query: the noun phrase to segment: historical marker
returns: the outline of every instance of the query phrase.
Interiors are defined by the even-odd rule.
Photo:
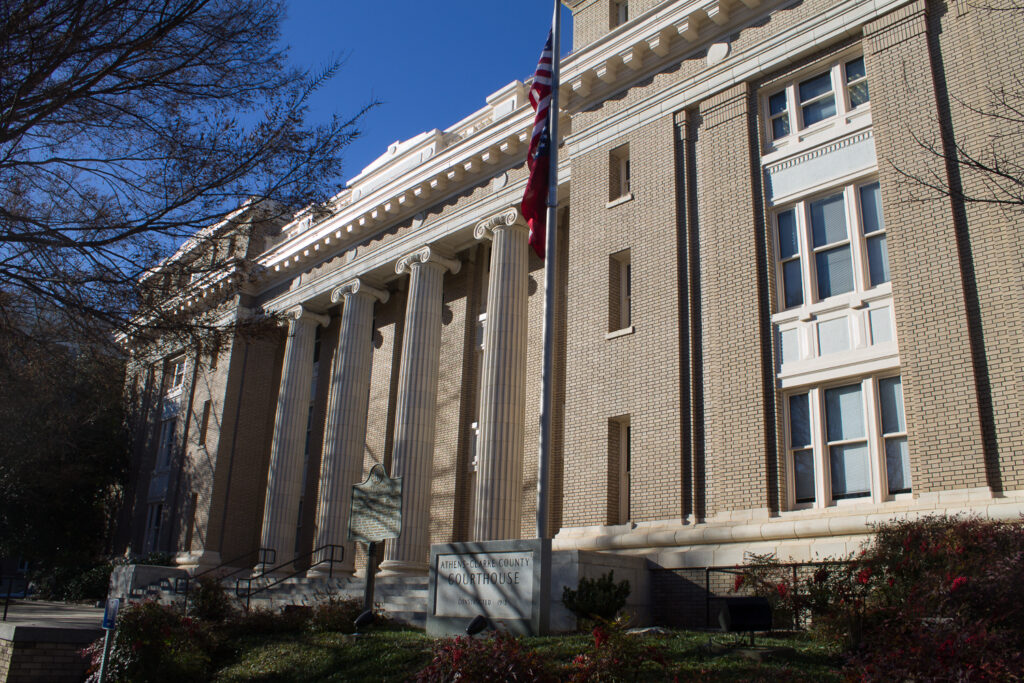
[[[348,540],[362,542],[368,544],[399,537],[401,531],[402,521],[402,477],[391,479],[381,465],[377,464],[372,467],[365,481],[353,486],[349,521]]]

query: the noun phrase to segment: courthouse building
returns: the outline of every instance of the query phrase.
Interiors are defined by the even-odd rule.
[[[574,50],[562,62],[553,435],[548,534],[554,546],[644,556],[653,570],[732,565],[752,551],[802,561],[849,553],[882,521],[931,513],[973,513],[1007,520],[1024,512],[1024,238],[1019,211],[963,199],[998,195],[991,178],[950,160],[959,146],[978,155],[1024,155],[1020,125],[986,113],[997,106],[999,88],[1019,88],[1024,12],[997,12],[960,0],[562,0],[574,13]],[[525,159],[533,117],[525,83],[513,81],[457,123],[393,145],[319,212],[301,211],[283,222],[253,203],[203,232],[151,275],[177,289],[171,304],[243,329],[212,351],[186,351],[168,344],[135,345],[130,383],[139,411],[130,535],[131,550],[174,552],[180,565],[208,568],[267,547],[280,563],[328,544],[348,545],[341,571],[363,571],[363,554],[345,541],[350,491],[377,462],[404,481],[403,532],[380,553],[382,574],[422,575],[433,543],[534,537],[545,264],[531,252],[519,207],[526,180]],[[188,278],[178,266],[210,257],[211,247],[235,257],[230,267]]]

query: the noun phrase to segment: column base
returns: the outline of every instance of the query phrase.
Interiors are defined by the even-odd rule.
[[[429,568],[429,564],[424,562],[412,562],[404,561],[384,560],[380,565],[377,574],[378,577],[400,576],[425,576],[428,572]]]

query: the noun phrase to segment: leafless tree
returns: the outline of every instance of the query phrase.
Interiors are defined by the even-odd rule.
[[[320,201],[337,189],[341,149],[358,134],[356,125],[366,107],[317,127],[305,124],[308,97],[340,67],[337,60],[317,72],[291,67],[279,42],[284,4],[266,0],[0,0],[0,333],[27,334],[25,320],[44,315],[62,318],[84,329],[130,332],[133,321],[159,327],[175,323],[139,289],[138,277],[186,239],[248,201],[290,210]],[[205,260],[202,267],[216,269],[217,257]]]

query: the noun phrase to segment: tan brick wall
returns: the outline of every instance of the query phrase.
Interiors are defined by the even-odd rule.
[[[681,517],[679,317],[676,236],[677,213],[674,168],[674,124],[669,115],[626,137],[574,158],[567,292],[565,458],[563,509],[565,526],[604,524],[608,518],[608,418],[629,415],[632,428],[633,460],[633,516],[636,521]],[[631,252],[633,333],[607,340],[608,256],[628,248]],[[633,199],[608,209],[609,150],[626,142],[630,145]]]
[[[0,681],[7,683],[77,683],[83,679],[88,663],[87,659],[81,655],[83,643],[15,642],[0,639]]]
[[[573,50],[579,50],[610,32],[613,8],[613,0],[583,0],[573,10]],[[661,0],[629,0],[629,7],[628,16],[631,21],[655,6],[661,4]]]
[[[699,240],[700,295],[705,443],[706,515],[727,511],[772,507],[776,488],[775,442],[766,440],[774,425],[773,407],[770,331],[767,327],[765,239],[762,219],[757,207],[761,200],[751,165],[756,150],[750,134],[755,112],[751,90],[742,83],[701,103],[696,122],[696,197]]]
[[[965,196],[982,202],[955,203],[968,227],[966,234],[960,229],[960,258],[964,271],[964,290],[978,392],[978,404],[990,486],[1011,490],[1024,487],[1024,334],[1024,242],[1021,226],[1020,199],[1011,207],[992,206],[983,201],[999,198],[993,186],[995,176],[961,164],[953,167],[952,188],[960,187]],[[1002,115],[1013,114],[1001,104],[1004,93],[1017,105],[1024,92],[1018,74],[1024,42],[1024,11],[992,11],[1009,6],[1007,2],[961,3],[945,6],[941,3],[928,4],[928,21],[933,49],[938,46],[940,59],[935,62],[937,93],[943,115],[953,134],[946,138],[986,165],[1017,163],[1024,157],[1024,141],[1019,118],[1007,121]]]
[[[914,3],[865,27],[864,52],[868,73],[876,75],[871,82],[871,105],[886,226],[903,381],[906,418],[914,488],[917,492],[986,486],[976,382],[974,374],[956,226],[949,201],[917,201],[922,188],[906,178],[906,174],[945,176],[941,159],[924,151],[918,140],[938,141],[936,102],[923,2]]]

